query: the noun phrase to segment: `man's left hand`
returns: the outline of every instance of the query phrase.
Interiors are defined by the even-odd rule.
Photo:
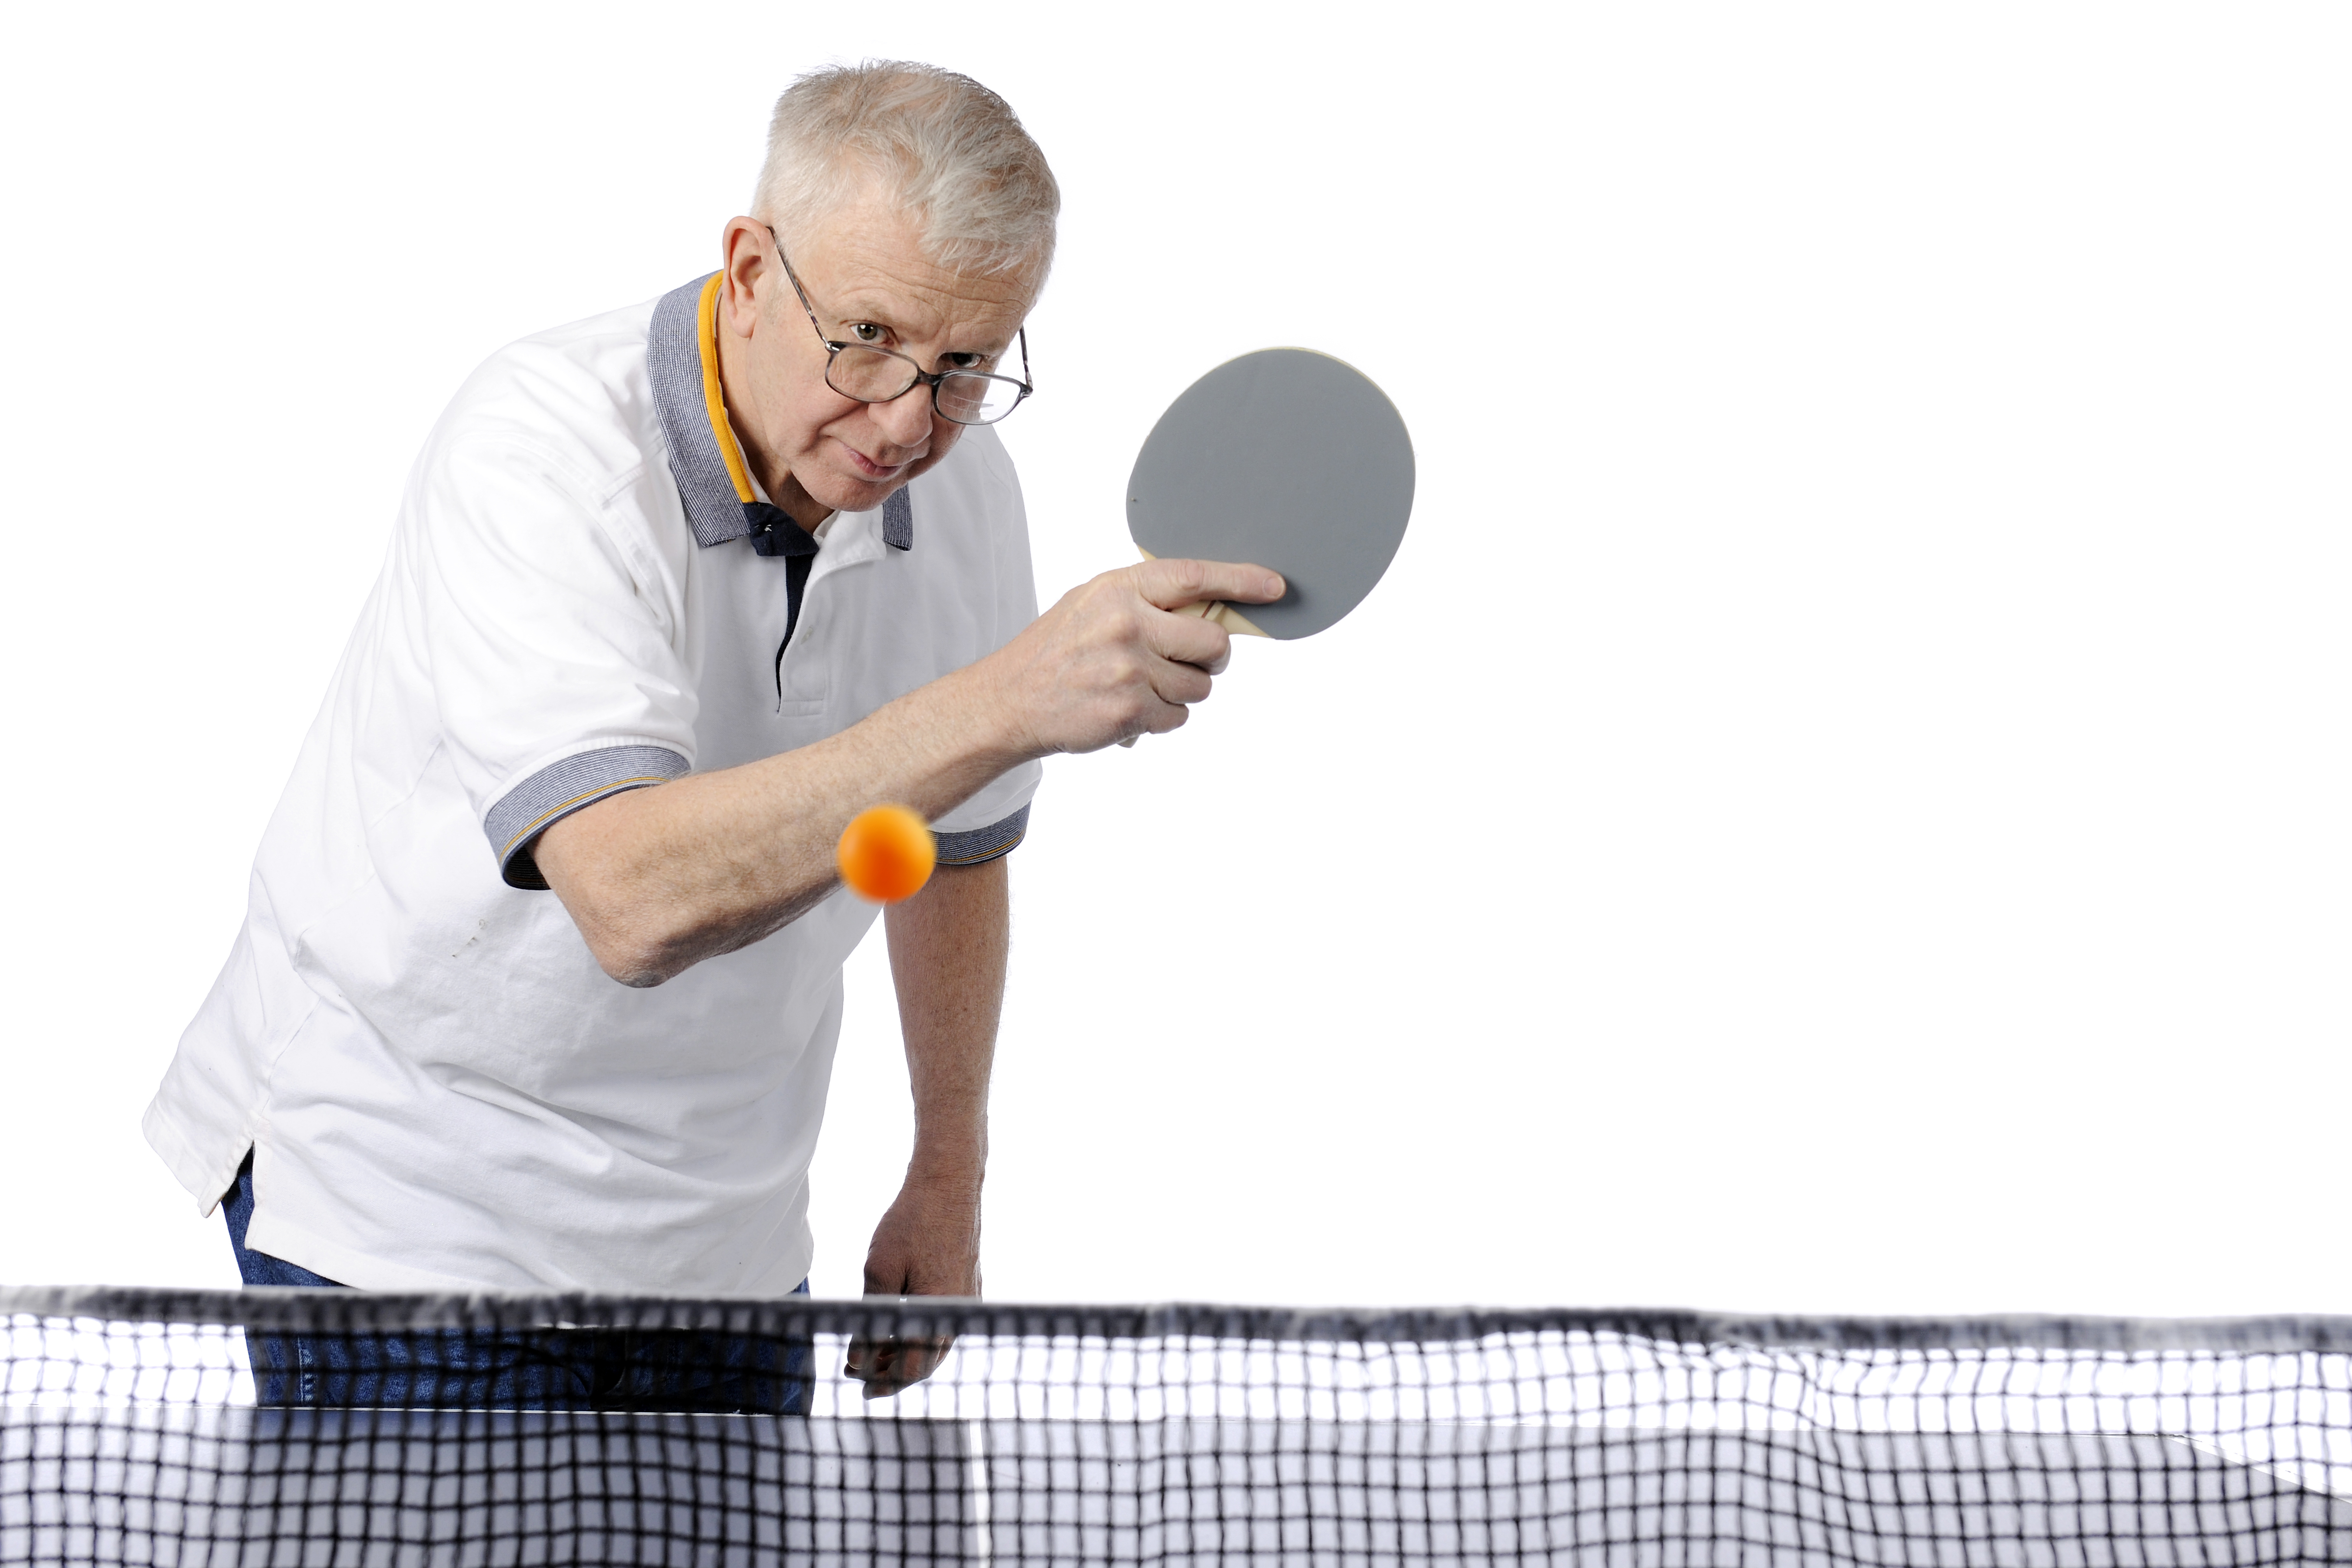
[[[976,1297],[982,1292],[979,1268],[981,1206],[977,1184],[959,1182],[919,1182],[911,1176],[877,1229],[865,1266],[864,1285],[867,1296],[938,1295]],[[863,1384],[866,1399],[890,1396],[935,1372],[953,1342],[951,1335],[938,1338],[854,1340],[845,1372]]]

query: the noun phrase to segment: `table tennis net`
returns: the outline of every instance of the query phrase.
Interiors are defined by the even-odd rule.
[[[310,1565],[1096,1563],[1725,1565],[2114,1565],[2352,1563],[2352,1320],[1790,1320],[1626,1311],[1299,1311],[1216,1307],[1038,1307],[951,1301],[767,1302],[551,1297],[26,1289],[0,1292],[8,1331],[0,1417],[0,1563]],[[878,1399],[843,1371],[854,1346],[953,1341],[929,1379]]]

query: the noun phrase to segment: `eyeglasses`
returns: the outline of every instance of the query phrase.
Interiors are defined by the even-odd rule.
[[[974,371],[925,372],[914,359],[890,350],[826,338],[806,292],[792,268],[772,226],[768,227],[781,263],[829,357],[824,378],[833,391],[865,404],[895,401],[920,383],[929,385],[936,412],[950,421],[963,426],[990,425],[1007,417],[1034,390],[1026,360],[1025,326],[1019,330],[1023,375],[1020,379]]]

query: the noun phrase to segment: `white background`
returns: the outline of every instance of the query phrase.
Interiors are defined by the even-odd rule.
[[[379,559],[406,465],[465,372],[508,339],[663,291],[707,268],[756,171],[767,105],[795,72],[832,58],[909,55],[971,71],[1011,98],[1055,161],[1068,204],[1059,267],[1030,333],[1041,395],[1005,429],[1027,485],[1043,594],[1129,560],[1119,500],[1134,449],[1171,395],[1223,358],[1271,342],[1311,343],[1368,369],[1406,414],[1421,465],[1413,534],[1367,607],[1312,643],[1251,647],[1182,735],[1054,765],[1016,868],[1017,947],[997,1094],[987,1274],[996,1297],[1673,1304],[1821,1310],[2352,1311],[2352,746],[2345,723],[2352,637],[2352,13],[2337,5],[1183,6],[593,5],[22,7],[5,49],[6,664],[12,698],[0,1279],[231,1282],[225,1243],[141,1143],[137,1117],[240,919],[247,861]],[[820,1293],[848,1293],[908,1136],[880,942],[861,952],[817,1187]]]

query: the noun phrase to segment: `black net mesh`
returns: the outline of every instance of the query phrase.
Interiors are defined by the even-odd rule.
[[[10,1326],[0,1431],[0,1563],[320,1565],[1052,1563],[1756,1565],[2352,1563],[2352,1321],[1769,1320],[1663,1312],[1305,1312],[1210,1307],[1053,1308],[931,1300],[852,1303],[373,1295],[331,1291],[168,1292],[0,1291]],[[930,1379],[880,1399],[843,1370],[852,1353],[953,1341]]]

